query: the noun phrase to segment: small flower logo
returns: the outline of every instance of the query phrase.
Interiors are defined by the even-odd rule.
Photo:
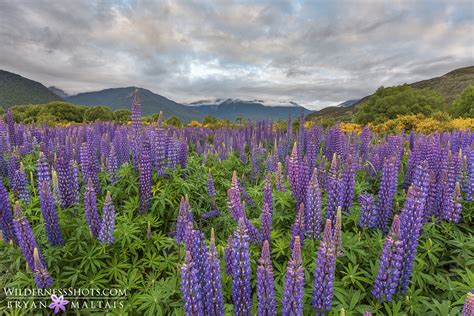
[[[63,295],[62,295],[59,297],[58,298],[55,294],[51,295],[52,302],[49,306],[50,309],[54,309],[54,313],[58,313],[60,311],[58,310],[66,311],[65,305],[66,306],[69,302],[69,301],[64,299]]]

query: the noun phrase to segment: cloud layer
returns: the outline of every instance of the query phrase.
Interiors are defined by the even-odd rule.
[[[443,74],[455,68],[474,64],[474,9],[472,1],[287,1],[283,0],[263,1],[134,1],[130,0],[78,1],[33,0],[27,1],[4,0],[0,2],[0,68],[15,72],[48,85],[55,85],[71,93],[131,85],[145,87],[179,102],[191,102],[199,99],[222,98],[263,99],[285,101],[291,100],[313,108],[318,108],[369,94],[378,87],[411,82]]]

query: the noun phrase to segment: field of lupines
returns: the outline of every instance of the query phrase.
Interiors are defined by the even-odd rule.
[[[52,127],[42,127],[14,124],[10,111],[0,122],[0,202],[3,243],[0,247],[0,288],[114,288],[127,290],[125,307],[108,310],[113,314],[178,315],[340,315],[474,315],[474,224],[474,132],[468,130],[429,134],[376,135],[365,127],[360,135],[343,133],[337,125],[325,130],[317,126],[305,130],[302,116],[299,130],[292,130],[291,119],[286,130],[277,129],[268,121],[247,124],[239,128],[166,127],[161,121],[145,126],[141,124],[139,102],[132,103],[132,125],[101,123]],[[8,315],[37,312],[42,310],[7,308],[4,296],[0,296],[0,313]],[[80,309],[77,313],[104,312],[100,309]]]

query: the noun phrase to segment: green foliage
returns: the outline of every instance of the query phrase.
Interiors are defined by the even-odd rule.
[[[126,123],[129,121],[131,121],[131,112],[130,110],[122,109],[117,109],[113,114],[113,120],[118,123]]]
[[[15,122],[32,123],[51,123],[72,122],[83,123],[84,114],[87,108],[87,107],[73,105],[69,103],[58,101],[45,104],[25,105],[15,106],[11,108],[11,109]]]
[[[57,288],[82,287],[116,288],[128,290],[124,308],[113,312],[118,314],[163,315],[183,315],[180,287],[179,269],[184,257],[184,246],[176,244],[170,234],[174,229],[181,196],[188,194],[196,225],[209,239],[211,226],[215,229],[218,252],[224,272],[224,251],[227,238],[237,227],[227,209],[226,192],[229,187],[233,169],[241,177],[249,178],[250,166],[242,164],[234,152],[224,162],[211,153],[205,162],[194,152],[189,155],[188,165],[185,170],[178,169],[166,176],[153,175],[151,208],[146,215],[137,215],[139,190],[136,170],[130,163],[119,167],[117,183],[111,184],[106,173],[102,171],[99,176],[101,191],[98,195],[98,205],[101,210],[106,190],[111,191],[116,211],[115,244],[105,247],[90,236],[84,217],[82,202],[58,212],[65,243],[64,247],[53,247],[48,244],[37,197],[33,195],[31,203],[24,210],[46,259]],[[423,229],[409,290],[406,296],[395,297],[393,302],[381,304],[370,293],[377,270],[384,237],[381,232],[357,227],[360,207],[356,201],[350,212],[343,219],[343,255],[337,259],[332,316],[344,308],[347,315],[359,315],[366,310],[381,315],[459,315],[465,295],[474,285],[474,228],[472,224],[474,217],[474,202],[463,202],[463,218],[459,224],[428,222]],[[290,228],[295,218],[296,205],[291,192],[273,192],[274,213],[271,246],[278,314],[280,313],[285,271],[289,257]],[[3,287],[34,287],[33,273],[25,268],[25,261],[18,247],[0,244],[0,282]],[[302,250],[305,272],[305,315],[314,314],[310,306],[313,275],[319,241],[305,240]],[[245,208],[250,221],[259,227],[263,198],[263,178],[256,181],[246,181],[245,187],[257,206]],[[222,211],[221,216],[208,220],[201,219],[201,215],[211,209],[206,189],[207,174],[210,169],[213,175],[217,194],[215,203]],[[356,176],[355,196],[365,191],[376,193],[379,185],[379,177],[370,177],[362,170]],[[227,313],[232,314],[231,278],[222,272],[222,280]],[[253,277],[261,248],[251,245],[251,254]],[[29,155],[23,160],[26,171],[34,170],[36,157]],[[400,187],[396,199],[396,210],[403,204],[405,196]],[[15,314],[15,310],[8,310],[0,297],[0,314]],[[151,227],[151,239],[147,239],[147,225]],[[72,312],[83,313],[98,311],[78,310]],[[256,295],[254,295],[254,313],[256,313]],[[323,208],[327,197],[323,193]],[[25,309],[24,313],[34,313]]]
[[[208,115],[204,117],[203,124],[208,124],[213,125],[217,123],[218,121],[218,119],[210,115]]]
[[[178,127],[182,126],[182,122],[181,119],[175,116],[174,116],[170,117],[170,118],[166,120],[166,124],[176,127]]]
[[[474,85],[470,85],[454,100],[452,106],[450,110],[451,114],[455,117],[465,117],[474,118]]]
[[[442,110],[444,101],[443,97],[438,93],[430,89],[415,89],[408,85],[403,85],[399,86],[386,88],[381,87],[365,102],[359,106],[355,117],[355,121],[360,124],[375,123],[381,123],[390,119],[394,119],[398,115],[404,115],[417,114],[421,113],[428,116],[437,111]]]
[[[84,120],[85,122],[106,121],[110,121],[112,120],[114,116],[112,111],[109,107],[103,106],[96,106],[94,107],[90,107],[85,110],[84,115]]]

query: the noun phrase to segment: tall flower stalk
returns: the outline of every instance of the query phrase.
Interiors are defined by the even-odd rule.
[[[257,273],[257,289],[258,311],[258,316],[269,316],[276,315],[276,304],[274,292],[274,276],[271,258],[270,255],[270,248],[268,240],[265,240],[262,249],[261,256],[258,262]]]
[[[304,268],[302,262],[301,253],[300,236],[295,236],[293,247],[292,256],[288,263],[287,270],[285,276],[285,282],[282,303],[282,315],[286,316],[303,315],[304,278]]]
[[[334,289],[334,280],[336,256],[336,250],[334,245],[334,241],[332,237],[332,223],[328,218],[326,221],[323,238],[319,246],[317,254],[316,266],[314,272],[314,282],[312,294],[313,295],[312,306],[318,314],[322,315],[332,309],[332,301]]]

